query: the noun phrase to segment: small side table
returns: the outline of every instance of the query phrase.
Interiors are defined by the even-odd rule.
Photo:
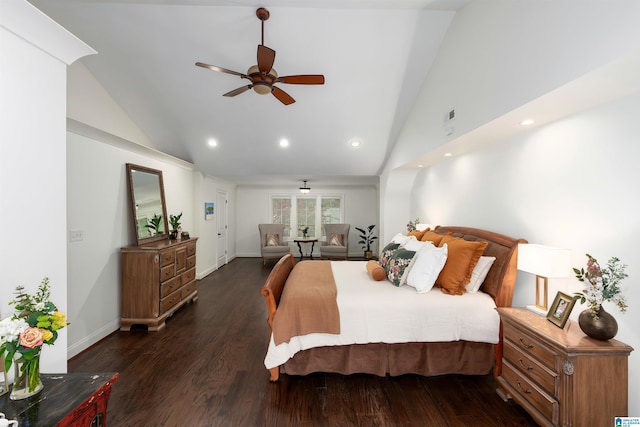
[[[301,245],[303,243],[311,243],[311,249],[309,253],[309,259],[313,259],[313,251],[315,243],[318,242],[318,238],[295,238],[293,241],[296,243],[299,249],[300,253],[300,259],[301,261],[304,257],[304,256]]]
[[[41,378],[44,388],[41,392],[26,399],[14,401],[9,399],[9,393],[0,397],[0,412],[4,413],[7,419],[15,419],[19,422],[19,426],[44,427],[97,426],[101,427],[106,426],[107,405],[112,385],[119,377],[118,373],[71,373],[67,374],[41,374]]]

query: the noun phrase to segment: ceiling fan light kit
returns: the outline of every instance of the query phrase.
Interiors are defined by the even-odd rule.
[[[276,52],[272,49],[264,45],[264,21],[268,20],[270,15],[267,9],[263,8],[258,8],[255,15],[260,19],[262,26],[262,39],[260,44],[257,49],[257,65],[250,66],[246,74],[207,64],[200,62],[196,62],[196,66],[210,69],[210,70],[239,76],[240,78],[250,80],[251,84],[240,87],[222,95],[228,97],[233,97],[242,93],[253,88],[256,93],[263,95],[271,93],[281,102],[285,105],[290,105],[296,101],[287,93],[274,84],[279,83],[309,85],[319,85],[324,84],[324,75],[297,75],[278,77],[277,72],[273,68]]]

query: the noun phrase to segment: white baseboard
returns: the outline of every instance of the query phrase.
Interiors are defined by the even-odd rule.
[[[67,360],[77,355],[91,346],[109,335],[113,332],[118,330],[120,327],[119,318],[110,322],[90,335],[84,338],[78,342],[73,344],[69,345],[67,349]]]

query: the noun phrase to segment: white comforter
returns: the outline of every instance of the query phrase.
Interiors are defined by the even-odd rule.
[[[462,340],[498,344],[500,322],[493,299],[488,295],[481,292],[459,296],[446,295],[436,288],[427,293],[418,294],[414,288],[407,286],[396,287],[386,280],[378,282],[371,279],[366,270],[366,261],[356,261],[350,262],[336,261],[331,264],[338,292],[337,301],[340,314],[341,331],[340,335],[317,333],[294,337],[288,342],[276,346],[272,334],[264,364],[268,369],[281,365],[299,351],[315,347],[371,343],[432,342],[445,342]]]

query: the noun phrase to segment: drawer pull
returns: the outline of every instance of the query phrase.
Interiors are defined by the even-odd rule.
[[[521,384],[520,380],[516,380],[516,382],[518,386],[520,389],[520,391],[526,394],[531,394],[532,391],[529,389],[524,389]]]
[[[528,366],[523,363],[523,359],[521,358],[518,359],[518,360],[521,367],[527,370],[533,370],[533,365],[528,365]]]
[[[525,343],[524,339],[521,337],[520,336],[519,340],[523,347],[530,349],[534,348],[534,345]]]

